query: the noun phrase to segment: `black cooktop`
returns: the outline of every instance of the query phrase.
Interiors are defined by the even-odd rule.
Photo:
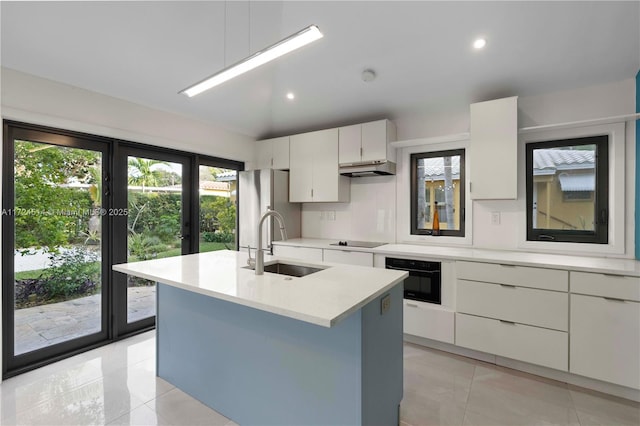
[[[385,244],[387,243],[376,242],[356,241],[346,240],[342,240],[344,241],[339,241],[335,243],[331,243],[330,245],[335,246],[352,247],[367,248],[374,248]]]

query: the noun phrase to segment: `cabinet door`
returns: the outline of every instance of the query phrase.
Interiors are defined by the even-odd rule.
[[[354,251],[347,251],[339,250],[325,249],[323,253],[323,258],[325,262],[337,263],[353,265],[366,266],[373,267],[373,253]]]
[[[518,137],[517,108],[517,97],[508,98],[472,104],[470,110],[470,128],[471,132],[470,155],[471,182],[470,193],[472,199],[517,199],[517,145]]]
[[[386,160],[387,156],[387,120],[381,120],[362,124],[362,161]]]
[[[313,178],[313,158],[315,154],[314,139],[307,134],[294,135],[290,137],[290,192],[289,196],[290,202],[308,202],[312,201]]]
[[[274,255],[277,256],[309,261],[323,261],[323,250],[319,248],[300,247],[294,246],[278,245],[274,245]]]
[[[456,313],[455,318],[455,344],[464,347],[534,364],[541,365],[563,371],[568,371],[568,333],[554,330],[503,321],[495,319]]]
[[[338,129],[329,129],[316,132],[308,133],[310,139],[309,142],[313,147],[313,201],[320,202],[334,202],[339,201],[339,183],[340,177],[338,167]]]
[[[273,153],[271,140],[265,140],[261,141],[256,141],[256,148],[257,146],[256,153],[257,156],[256,161],[256,169],[265,169],[272,168]]]
[[[572,294],[571,299],[570,344],[570,372],[640,390],[640,303],[635,302]]]
[[[285,137],[275,138],[271,140],[272,145],[273,159],[272,168],[282,170],[288,170],[290,167],[290,140],[289,135]]]
[[[533,289],[528,288],[463,280],[459,279],[457,283],[457,292],[456,307],[459,312],[505,320],[568,332],[568,308],[569,302],[567,293]]]
[[[444,308],[427,303],[405,299],[403,310],[403,333],[453,344],[454,342],[454,312]]]
[[[361,150],[362,128],[362,124],[353,125],[339,128],[339,164],[347,164],[356,163],[361,161]]]

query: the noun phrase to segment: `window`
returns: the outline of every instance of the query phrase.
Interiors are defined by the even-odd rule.
[[[608,136],[599,136],[530,143],[526,145],[527,228],[527,239],[531,241],[551,241],[608,244]]]
[[[464,237],[465,168],[465,149],[451,150],[411,154],[411,233],[415,235],[431,235],[433,215],[437,203],[437,208],[440,225],[440,235]]]

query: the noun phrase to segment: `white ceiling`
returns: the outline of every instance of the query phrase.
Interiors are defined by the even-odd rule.
[[[469,103],[513,95],[524,96],[611,82],[634,77],[640,67],[640,2],[401,2],[393,1],[319,2],[297,1],[275,2],[188,2],[1,2],[1,56],[2,66],[197,119],[256,137],[274,136],[386,117],[393,118],[408,114],[465,110]],[[311,24],[317,24],[326,37],[302,49],[191,99],[177,91],[260,49]],[[489,41],[484,51],[474,51],[470,43],[481,34]],[[360,74],[368,67],[377,72],[377,80],[364,84]],[[284,96],[289,89],[298,97],[291,103]]]

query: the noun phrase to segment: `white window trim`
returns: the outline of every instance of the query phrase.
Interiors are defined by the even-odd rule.
[[[399,149],[396,172],[397,178],[397,225],[396,234],[399,243],[447,246],[472,246],[472,204],[468,182],[470,174],[469,147],[469,140],[465,141],[459,141],[411,146]],[[468,179],[465,183],[465,237],[443,236],[417,235],[411,234],[411,190],[410,186],[411,174],[411,165],[410,156],[414,153],[420,153],[450,150],[465,149],[465,175]]]
[[[549,130],[524,134],[519,137],[519,151],[518,162],[519,178],[518,192],[526,195],[526,184],[525,147],[527,143],[602,135],[608,135],[609,163],[609,222],[608,244],[557,242],[527,241],[527,230],[526,219],[527,215],[526,196],[520,197],[518,209],[520,213],[518,231],[518,248],[534,251],[596,255],[625,255],[625,231],[626,227],[625,216],[625,177],[626,173],[625,160],[626,143],[625,122],[604,125],[588,126],[576,128]]]

